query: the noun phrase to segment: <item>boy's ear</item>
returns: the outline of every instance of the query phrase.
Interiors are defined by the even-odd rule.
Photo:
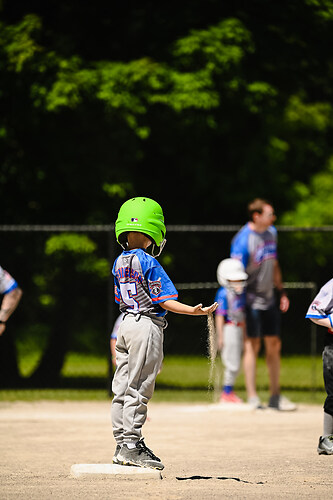
[[[145,235],[143,236],[145,236],[149,239],[150,243],[148,247],[150,247],[153,243],[154,245],[154,242],[148,234],[144,233],[141,233]]]

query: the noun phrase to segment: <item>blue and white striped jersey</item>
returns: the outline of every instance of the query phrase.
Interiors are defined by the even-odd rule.
[[[162,308],[159,304],[168,300],[178,300],[178,293],[172,282],[158,261],[142,249],[135,249],[128,251],[124,251],[115,261],[112,272],[114,277],[115,289],[115,301],[119,304],[120,312],[136,313],[134,314],[144,313],[155,316],[160,317],[165,315],[167,311]]]
[[[316,319],[329,318],[332,329],[333,327],[333,278],[322,287],[317,295],[310,305],[305,318],[314,318]]]
[[[0,266],[0,294],[6,294],[18,287],[18,285],[14,278],[6,271]]]

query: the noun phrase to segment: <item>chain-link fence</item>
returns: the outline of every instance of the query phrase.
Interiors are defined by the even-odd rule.
[[[24,292],[21,304],[8,323],[6,334],[0,340],[0,378],[2,387],[23,385],[36,386],[51,386],[72,385],[94,387],[106,387],[110,362],[109,335],[118,313],[113,294],[113,281],[109,269],[120,250],[114,236],[114,225],[107,225],[63,226],[0,226],[2,238],[1,266],[9,271],[18,281]],[[290,311],[282,317],[283,356],[305,355],[314,357],[321,353],[321,340],[315,326],[303,317],[317,289],[330,278],[333,241],[333,226],[319,228],[301,228],[279,227],[279,257],[291,303]],[[179,291],[179,301],[192,304],[200,303],[209,304],[214,300],[217,288],[216,271],[218,263],[229,255],[231,238],[238,230],[239,226],[168,226],[168,244],[159,259]],[[207,355],[207,334],[205,318],[193,318],[169,314],[165,340],[165,355]]]

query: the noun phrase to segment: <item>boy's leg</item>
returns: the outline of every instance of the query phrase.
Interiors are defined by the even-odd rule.
[[[242,348],[242,329],[236,325],[230,324],[225,324],[223,331],[223,343],[222,360],[225,367],[224,378],[224,384],[233,386],[240,368]]]
[[[330,436],[328,435],[333,435],[333,416],[325,412],[324,411],[323,422],[323,432],[322,436],[325,437]]]
[[[327,395],[324,405],[323,434],[319,439],[317,450],[318,454],[333,455],[333,345],[326,345],[323,352],[323,371],[325,388]]]
[[[223,330],[223,340],[222,361],[224,365],[224,385],[221,397],[221,402],[239,403],[243,401],[233,393],[234,384],[240,368],[243,343],[243,332],[241,328],[233,324],[225,324]]]
[[[121,329],[123,325],[122,323],[118,333],[116,348],[117,367],[113,378],[112,387],[112,391],[114,395],[112,403],[112,417],[113,433],[118,446],[123,444],[123,434],[124,430],[123,423],[123,414],[124,398],[128,383],[128,353],[123,341],[121,334]]]
[[[326,431],[330,430],[329,434],[333,434],[333,428],[329,429],[329,415],[333,420],[333,345],[325,346],[323,353],[323,374],[324,378],[325,388],[327,395],[324,405],[324,413],[327,414],[326,423]]]
[[[155,380],[162,363],[163,357],[163,329],[152,322],[149,318],[142,316],[139,321],[130,316],[126,318],[125,329],[122,330],[128,351],[128,383],[124,398],[123,417],[124,435],[124,443],[135,443],[139,441],[141,437],[141,429],[146,420],[147,414],[147,405],[153,394],[155,386]]]

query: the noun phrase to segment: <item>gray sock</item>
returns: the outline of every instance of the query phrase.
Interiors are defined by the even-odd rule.
[[[324,411],[323,426],[323,437],[325,437],[333,434],[333,416],[325,412]]]

